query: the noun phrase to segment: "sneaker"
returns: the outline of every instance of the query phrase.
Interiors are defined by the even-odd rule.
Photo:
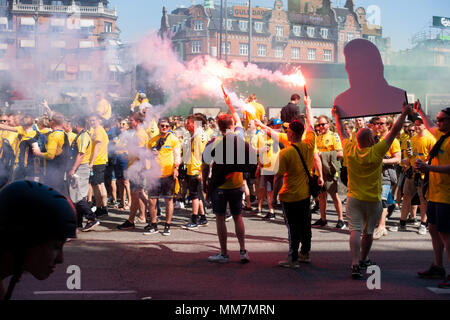
[[[164,230],[162,234],[164,236],[170,236],[171,232],[170,231],[170,224],[166,224]]]
[[[232,219],[232,215],[231,214],[227,214],[225,220],[227,222],[231,220]]]
[[[251,207],[245,207],[244,206],[243,211],[249,212],[253,212],[253,208]]]
[[[438,288],[445,289],[450,289],[450,275],[448,276],[447,276],[446,280],[440,283],[439,282]]]
[[[288,258],[288,259],[281,261],[278,264],[278,266],[288,268],[296,269],[300,267],[299,262],[298,260],[294,261],[289,257]]]
[[[277,218],[275,218],[275,214],[273,213],[268,213],[264,218],[263,216],[263,220],[268,221],[273,221]]]
[[[180,202],[179,204],[180,208],[179,206],[180,209],[185,209],[185,205],[184,202]]]
[[[200,215],[200,218],[198,222],[198,225],[203,226],[207,226],[209,223],[205,215]]]
[[[407,226],[405,225],[399,225],[398,227],[398,231],[403,232],[408,231],[407,228]]]
[[[325,219],[325,221],[320,218],[321,219],[319,219],[313,224],[312,225],[312,226],[316,226],[323,227],[327,225],[327,221]]]
[[[421,278],[432,279],[440,279],[445,278],[445,273],[446,275],[445,269],[442,267],[437,266],[433,264],[432,264],[429,269],[424,271],[418,272],[418,276]]]
[[[97,208],[95,212],[96,216],[99,217],[105,215],[107,216],[108,215],[108,211],[106,207],[99,207],[101,208]]]
[[[376,240],[377,240],[383,237],[384,235],[385,237],[388,233],[386,229],[387,228],[378,228],[374,231],[373,235],[373,239]]]
[[[408,218],[407,220],[407,224],[411,224],[415,226],[419,226],[420,224],[420,222],[415,218]]]
[[[369,266],[376,265],[376,263],[371,261],[371,260],[367,258],[365,261],[361,261],[360,259],[359,264],[359,266],[361,270],[366,270]]]
[[[245,250],[241,250],[240,253],[240,262],[243,264],[250,262],[250,259],[247,251]]]
[[[117,229],[122,230],[128,230],[135,229],[135,224],[130,222],[127,219],[124,223],[118,226],[117,225]]]
[[[309,253],[303,254],[300,253],[299,258],[299,262],[302,263],[311,263],[311,259],[310,258]]]
[[[198,228],[198,224],[193,222],[191,222],[181,227],[184,229],[191,230],[197,230]]]
[[[263,210],[259,210],[258,208],[257,215],[259,217],[265,218],[263,217],[265,217],[262,211]]]
[[[362,279],[363,277],[363,275],[361,269],[359,265],[353,265],[352,268],[351,277],[356,280],[358,279]]]
[[[145,227],[144,228],[145,232],[142,234],[147,235],[156,234],[158,231],[157,224],[150,224]]]
[[[344,221],[342,220],[338,220],[337,225],[336,223],[336,228],[339,229],[344,230],[346,229],[346,225]]]
[[[312,202],[311,205],[310,209],[311,213],[314,213],[318,211],[319,209],[319,203],[317,202]]]
[[[389,231],[394,232],[399,232],[397,231],[403,232],[408,231],[406,225],[402,226],[403,225],[399,225],[397,226],[393,226],[389,228]]]
[[[87,232],[92,230],[101,223],[98,221],[90,221],[90,223],[89,221],[81,231],[83,232]]]
[[[223,255],[220,253],[216,254],[218,255],[208,257],[208,262],[219,263],[228,263],[229,261],[229,255]]]
[[[427,233],[427,227],[425,225],[421,224],[418,230],[418,234],[422,235],[426,235]]]

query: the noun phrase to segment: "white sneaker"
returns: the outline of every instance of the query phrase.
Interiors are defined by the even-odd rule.
[[[422,235],[426,235],[427,233],[427,229],[425,225],[421,224],[418,230],[418,234]]]
[[[377,240],[388,234],[387,230],[384,228],[380,229],[382,228],[377,228],[374,233],[373,235],[373,239],[376,240]]]
[[[228,263],[229,261],[229,255],[223,255],[220,253],[216,254],[218,255],[208,257],[208,262],[219,263]]]
[[[185,209],[185,206],[183,202],[180,202],[179,205],[180,209]]]
[[[180,209],[181,208],[180,203],[179,201],[175,201],[174,208],[176,209]]]
[[[240,251],[240,260],[242,264],[250,262],[250,259],[247,251],[246,250],[244,251]]]

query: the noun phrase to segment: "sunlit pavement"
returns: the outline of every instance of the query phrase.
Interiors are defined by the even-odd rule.
[[[334,229],[337,219],[332,203],[328,203],[328,228],[313,228],[311,264],[303,264],[296,270],[277,267],[278,261],[285,259],[288,251],[287,230],[279,210],[276,221],[265,222],[254,214],[244,214],[246,230],[246,245],[251,259],[250,263],[242,265],[239,261],[239,246],[234,234],[234,221],[227,222],[230,260],[229,264],[212,264],[207,261],[208,256],[216,254],[219,250],[214,217],[208,214],[209,225],[194,231],[181,229],[182,225],[188,222],[190,210],[176,209],[173,221],[172,234],[166,237],[161,234],[142,235],[145,224],[138,224],[134,231],[120,231],[115,228],[127,218],[127,213],[112,209],[109,216],[101,219],[101,225],[94,231],[79,234],[77,240],[70,241],[65,247],[65,261],[47,281],[38,281],[26,274],[17,286],[13,299],[81,299],[85,300],[106,299],[199,300],[238,300],[348,299],[450,299],[450,293],[434,292],[428,288],[436,288],[440,280],[424,280],[416,277],[417,271],[428,268],[432,261],[432,248],[429,234],[422,236],[417,234],[417,228],[410,226],[408,232],[391,232],[380,240],[374,242],[370,258],[380,266],[381,274],[380,283],[381,289],[368,289],[367,280],[372,274],[367,274],[364,280],[352,280],[350,276],[349,231]],[[81,290],[69,290],[67,284],[74,286],[73,273],[65,273],[70,265],[79,266],[81,273]],[[397,210],[389,224],[397,223],[400,214]],[[164,217],[158,228],[163,231]],[[313,222],[318,218],[319,214],[313,214]]]

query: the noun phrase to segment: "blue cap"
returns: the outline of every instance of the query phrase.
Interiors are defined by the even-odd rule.
[[[270,125],[281,125],[282,123],[283,122],[279,119],[277,118],[272,120]]]

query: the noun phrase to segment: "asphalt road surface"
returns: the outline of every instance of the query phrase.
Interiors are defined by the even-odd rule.
[[[328,203],[328,228],[313,228],[311,259],[311,264],[303,264],[296,270],[277,267],[278,261],[285,259],[288,251],[287,230],[279,210],[276,221],[265,222],[254,214],[244,214],[246,230],[246,244],[251,260],[248,264],[240,264],[238,243],[235,234],[233,221],[227,222],[230,260],[229,264],[214,264],[207,261],[207,257],[220,252],[213,215],[208,214],[209,225],[192,232],[180,228],[190,218],[190,209],[176,209],[173,220],[172,235],[164,236],[160,233],[146,236],[142,234],[144,224],[137,224],[135,231],[120,231],[115,228],[127,218],[127,213],[111,209],[109,217],[101,217],[101,225],[91,232],[78,234],[78,238],[65,244],[65,261],[47,281],[38,281],[26,273],[14,291],[13,300],[184,300],[188,301],[211,300],[318,300],[322,299],[343,300],[378,299],[394,300],[398,299],[441,300],[450,299],[450,292],[435,289],[440,280],[424,280],[416,277],[417,271],[428,268],[433,259],[430,234],[420,236],[414,226],[409,226],[409,231],[392,233],[374,242],[370,258],[380,266],[379,282],[375,281],[371,274],[367,274],[364,280],[352,280],[350,274],[349,231],[334,229],[337,219],[333,204]],[[388,225],[397,223],[400,214],[397,210]],[[313,222],[318,218],[319,214],[313,214]],[[163,229],[164,217],[158,228]],[[380,288],[373,288],[377,283]]]

